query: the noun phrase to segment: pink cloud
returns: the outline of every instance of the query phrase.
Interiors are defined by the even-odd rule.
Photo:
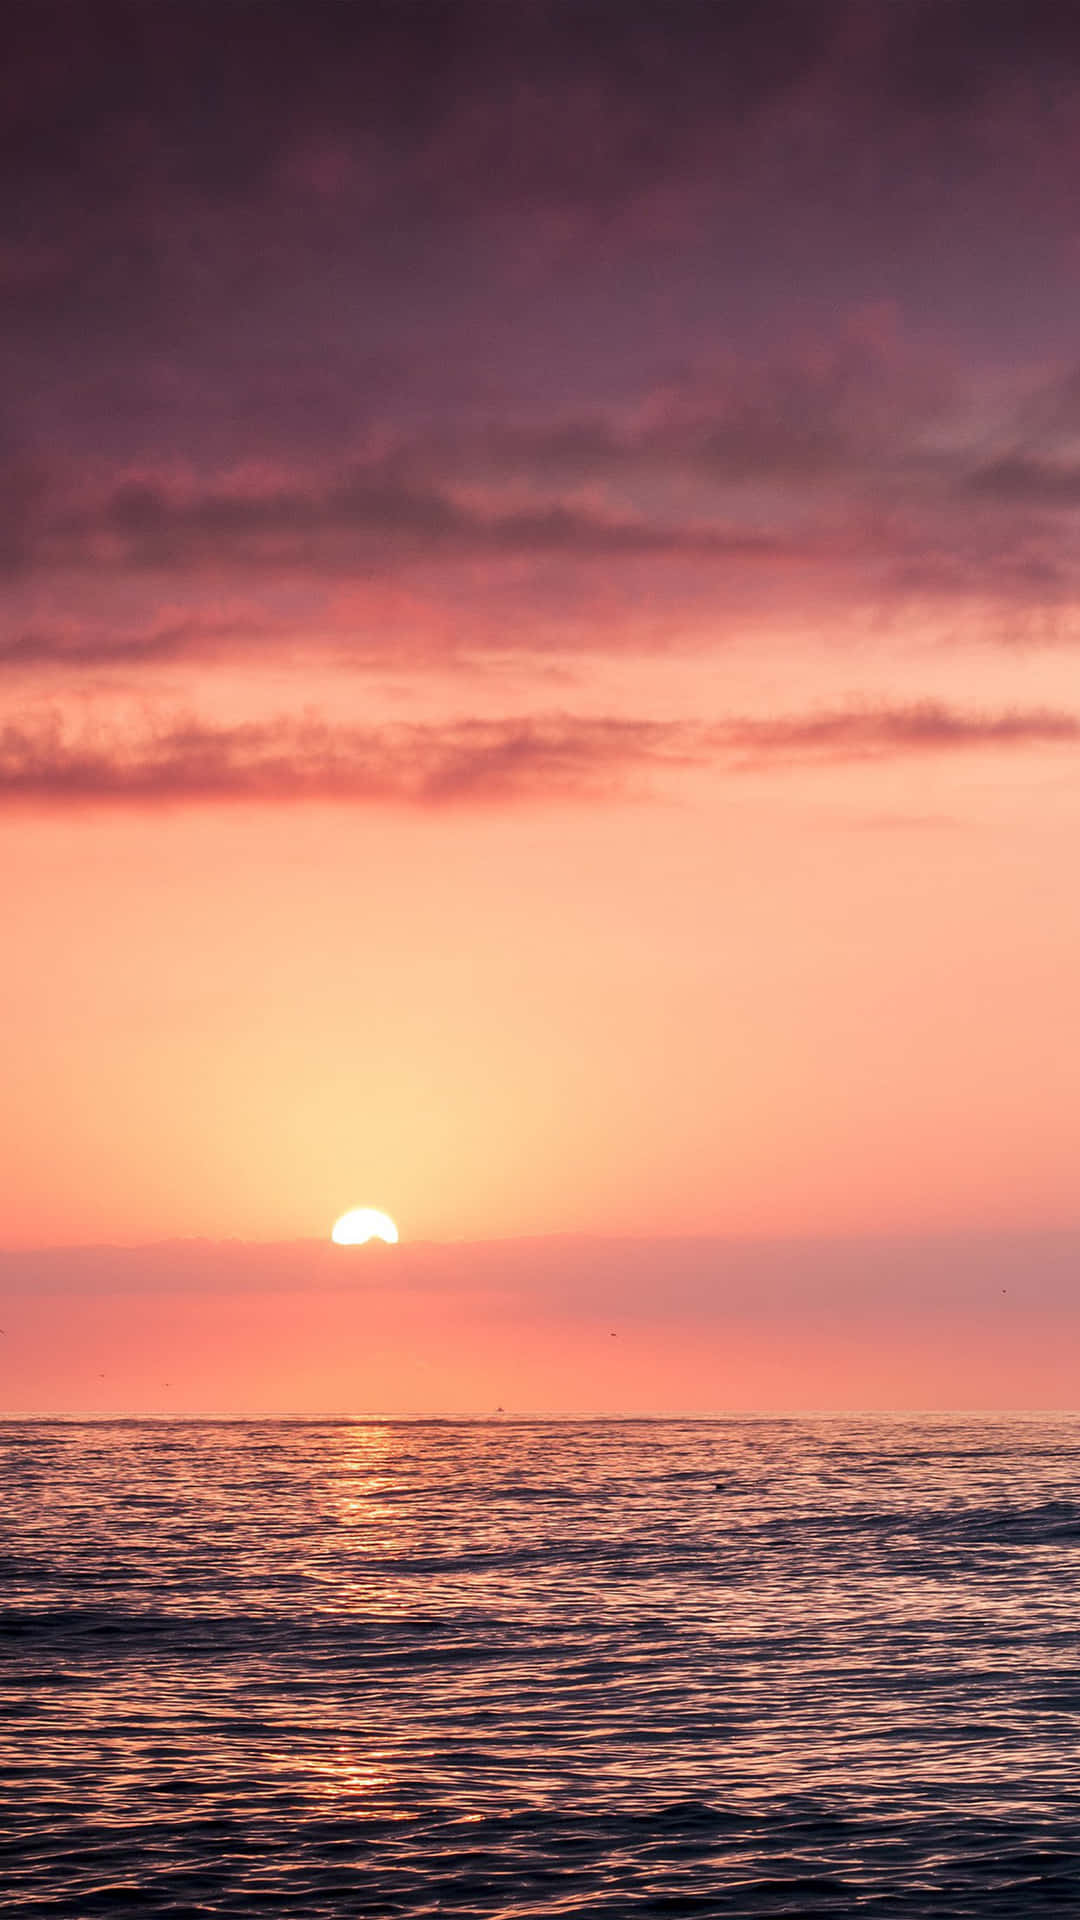
[[[917,755],[1072,746],[1080,739],[1080,721],[1065,712],[1034,710],[986,714],[926,702],[900,707],[863,707],[776,718],[735,717],[710,724],[562,714],[364,728],[333,726],[315,717],[226,726],[184,719],[139,734],[70,733],[58,718],[33,726],[0,727],[0,805],[161,807],[221,802],[284,804],[318,801],[352,805],[403,805],[433,808],[544,800],[597,800],[627,795],[644,776],[691,767],[743,772],[800,764],[878,762]]]

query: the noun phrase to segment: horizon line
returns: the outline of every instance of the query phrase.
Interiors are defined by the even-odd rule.
[[[1080,1406],[1066,1407],[931,1407],[793,1408],[762,1408],[742,1411],[618,1413],[559,1413],[526,1410],[515,1414],[447,1413],[244,1412],[130,1411],[0,1412],[0,1425],[24,1422],[85,1423],[138,1422],[225,1424],[273,1421],[284,1424],[390,1425],[473,1425],[516,1426],[538,1424],[729,1424],[783,1420],[921,1420],[1080,1419]]]
[[[342,1259],[368,1256],[393,1257],[412,1250],[518,1246],[564,1242],[642,1245],[724,1244],[729,1245],[849,1245],[868,1241],[913,1242],[969,1240],[994,1241],[1021,1238],[1061,1239],[1080,1236],[1079,1221],[1071,1224],[912,1226],[761,1233],[749,1231],[641,1232],[589,1229],[559,1229],[529,1233],[408,1239],[402,1236],[394,1244],[375,1238],[360,1244],[338,1245],[328,1233],[275,1239],[254,1239],[234,1234],[167,1235],[159,1239],[0,1243],[0,1256],[24,1254],[131,1253],[177,1249],[213,1248],[251,1251],[324,1248]]]

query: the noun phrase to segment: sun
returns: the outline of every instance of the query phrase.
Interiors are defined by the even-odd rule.
[[[331,1239],[336,1245],[351,1246],[363,1244],[374,1239],[393,1245],[399,1240],[398,1230],[393,1220],[384,1212],[370,1208],[354,1208],[343,1214],[336,1222],[332,1230]]]

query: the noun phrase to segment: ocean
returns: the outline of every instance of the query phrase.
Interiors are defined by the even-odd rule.
[[[1,1425],[0,1903],[17,1916],[473,1916],[884,1915],[1021,1917],[1080,1912],[1080,1421],[1070,1417],[936,1417],[662,1421],[9,1421]]]

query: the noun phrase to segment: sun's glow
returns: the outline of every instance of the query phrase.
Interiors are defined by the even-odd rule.
[[[363,1244],[375,1238],[389,1244],[397,1243],[399,1237],[397,1228],[393,1220],[384,1212],[369,1208],[355,1208],[342,1215],[335,1223],[331,1237],[334,1244],[350,1246]]]

